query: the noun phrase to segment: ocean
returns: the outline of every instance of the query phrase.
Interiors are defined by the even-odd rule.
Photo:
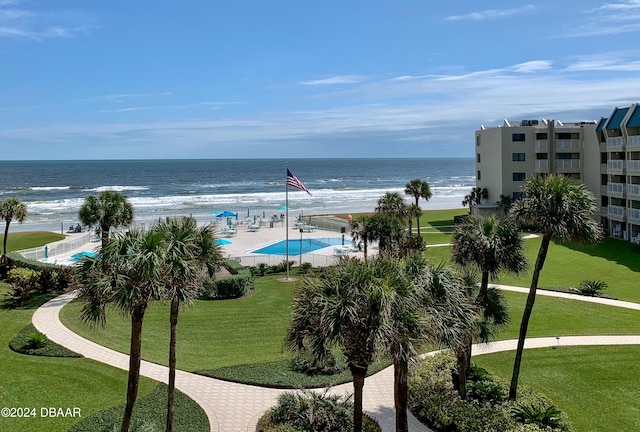
[[[86,197],[107,190],[117,190],[124,194],[134,206],[136,223],[150,223],[163,216],[191,215],[204,222],[214,219],[213,213],[228,210],[238,213],[239,217],[269,217],[282,211],[277,209],[285,204],[285,161],[276,159],[244,159],[240,160],[116,160],[94,161],[0,161],[0,198],[17,197],[28,206],[28,219],[23,225],[12,222],[11,231],[44,229],[55,230],[77,223],[79,209]],[[407,159],[295,159],[287,161],[289,169],[311,191],[312,197],[302,191],[289,187],[289,215],[360,212],[373,211],[377,200],[386,192],[403,192],[406,182],[415,178],[426,180],[430,184],[433,196],[429,202],[420,201],[421,209],[461,208],[461,201],[475,184],[474,158],[411,158]]]

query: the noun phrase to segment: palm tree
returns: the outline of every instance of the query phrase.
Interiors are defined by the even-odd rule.
[[[483,200],[488,198],[488,189],[479,187],[473,187],[470,193],[465,196],[462,202],[463,207],[469,206],[470,210],[471,210],[472,205],[477,204],[481,204]]]
[[[311,352],[316,357],[326,355],[328,346],[337,345],[344,355],[353,378],[354,394],[354,432],[362,432],[362,392],[368,367],[377,357],[384,343],[384,337],[387,333],[390,292],[386,284],[381,283],[373,261],[361,261],[354,259],[345,259],[319,277],[305,279],[294,300],[292,308],[292,321],[287,338],[287,344],[295,353]]]
[[[83,260],[79,268],[80,295],[85,301],[81,311],[81,317],[83,321],[102,325],[106,324],[105,310],[107,305],[112,305],[131,317],[131,327],[127,397],[121,428],[121,432],[128,432],[138,391],[141,359],[142,330],[144,315],[150,301],[163,298],[165,294],[163,269],[165,249],[161,233],[151,231],[145,232],[140,229],[135,229],[124,235],[118,235],[105,246],[96,258],[88,257]]]
[[[422,198],[427,201],[432,197],[432,193],[429,186],[428,182],[424,181],[420,179],[414,179],[406,184],[404,192],[407,195],[413,196],[415,200],[415,206],[418,207],[419,199]],[[421,211],[420,215],[416,215],[417,227],[418,232],[418,236],[420,236],[420,221]]]
[[[87,196],[79,211],[79,217],[82,223],[90,226],[96,224],[100,225],[102,240],[102,247],[105,247],[109,239],[109,232],[112,227],[127,226],[133,222],[134,214],[133,208],[125,196],[116,191],[105,191],[96,196]]]
[[[545,261],[550,241],[563,242],[569,240],[590,244],[600,241],[602,237],[602,230],[593,217],[598,207],[594,196],[584,185],[562,175],[548,175],[546,176],[536,176],[526,183],[523,189],[524,197],[513,204],[509,214],[518,224],[533,227],[542,234],[542,240],[535,264],[530,287],[521,323],[509,395],[509,400],[515,400],[517,395],[517,387],[522,356],[529,321],[535,301],[539,277]]]
[[[427,262],[423,254],[415,254],[399,259],[387,254],[383,254],[375,261],[381,278],[391,291],[388,333],[385,338],[386,342],[386,350],[394,365],[394,398],[396,413],[396,431],[408,432],[407,406],[408,396],[408,373],[410,360],[417,354],[416,347],[428,342],[435,343],[446,341],[452,344],[460,339],[463,329],[470,325],[469,318],[474,313],[463,294],[462,285],[452,271],[441,266],[434,266]]]
[[[412,204],[407,207],[407,211],[406,211],[409,227],[409,236],[412,236],[412,218],[416,217],[418,232],[418,237],[420,237],[419,229],[420,225],[419,224],[419,220],[422,214],[422,209],[421,211],[420,207],[415,204]]]
[[[151,229],[162,235],[166,249],[165,261],[163,266],[167,296],[171,299],[170,316],[170,339],[169,362],[168,400],[166,431],[171,432],[173,428],[176,366],[176,357],[177,327],[179,315],[180,304],[190,303],[197,295],[198,290],[204,275],[213,276],[220,266],[223,260],[219,247],[215,245],[215,239],[213,227],[209,225],[198,228],[195,219],[188,217],[182,218],[168,218]]]
[[[405,237],[406,233],[404,224],[405,218],[398,215],[387,213],[377,213],[369,217],[368,228],[368,237],[370,241],[378,241],[379,249],[382,252],[386,252],[393,251],[401,240]]]
[[[378,213],[383,213],[403,218],[406,217],[406,211],[407,207],[402,196],[396,192],[388,192],[378,200],[376,209],[374,210]]]
[[[482,277],[479,291],[471,289],[471,294],[480,314],[479,327],[470,330],[466,336],[464,343],[456,352],[458,359],[458,369],[459,373],[458,390],[462,399],[466,399],[466,380],[470,365],[471,347],[474,338],[479,336],[482,342],[488,342],[493,336],[496,327],[505,326],[508,322],[508,315],[500,292],[494,289],[490,290],[488,286],[490,278],[495,280],[501,272],[505,271],[515,274],[520,274],[527,270],[527,262],[524,252],[524,243],[515,226],[507,219],[496,220],[493,216],[487,218],[475,216],[469,216],[464,222],[456,226],[452,238],[452,258],[455,263],[461,266],[475,266],[481,273]]]
[[[355,242],[362,243],[363,245],[364,256],[365,262],[367,259],[368,244],[374,240],[369,238],[369,228],[370,216],[362,215],[352,219],[350,228],[352,240]]]
[[[19,223],[23,223],[26,219],[28,212],[27,206],[17,198],[9,198],[0,202],[0,217],[5,220],[5,226],[3,242],[3,248],[2,263],[6,265],[7,259],[6,255],[7,247],[7,242],[10,223],[15,218]]]

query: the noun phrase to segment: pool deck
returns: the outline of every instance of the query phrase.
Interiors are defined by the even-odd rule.
[[[232,244],[224,245],[219,245],[225,257],[246,257],[251,256],[260,257],[268,256],[263,254],[253,254],[251,251],[285,240],[287,232],[283,222],[277,222],[274,227],[264,226],[256,231],[250,231],[248,223],[241,223],[237,225],[236,235],[226,236],[221,235],[221,226],[216,228],[216,236],[228,240]],[[71,258],[74,254],[82,252],[97,252],[101,244],[100,242],[89,242],[79,247],[40,261],[65,265],[72,265],[76,262]],[[343,235],[339,232],[319,229],[312,232],[302,232],[302,239],[339,238]],[[303,254],[303,257],[309,255],[317,255],[325,257],[335,256],[334,245],[325,248],[316,250],[309,254]],[[288,234],[290,240],[300,240],[300,228],[294,227],[290,219]],[[60,242],[70,242],[85,233],[66,233],[66,238]],[[363,252],[350,252],[344,256],[364,258]],[[377,245],[369,245],[367,254],[372,255],[377,253]],[[345,246],[351,245],[351,237],[345,233]],[[298,254],[290,254],[290,260],[295,260]],[[284,255],[272,255],[283,259]]]

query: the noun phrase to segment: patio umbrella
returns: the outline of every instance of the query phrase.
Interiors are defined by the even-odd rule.
[[[225,211],[218,214],[217,215],[216,217],[222,218],[223,217],[237,217],[237,213],[231,211],[225,210]]]

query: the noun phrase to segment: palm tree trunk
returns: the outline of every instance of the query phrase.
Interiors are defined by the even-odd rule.
[[[421,237],[420,230],[420,217],[419,215],[416,219],[417,225],[416,224],[417,228],[418,237]]]
[[[7,258],[6,260],[7,241],[9,228],[10,222],[6,220],[5,231],[4,229],[3,248],[2,263],[6,265]]]
[[[467,400],[467,382],[469,370],[470,369],[472,344],[473,340],[471,334],[469,334],[464,336],[460,346],[454,350],[457,359],[458,369],[458,394],[462,400]]]
[[[176,334],[179,311],[179,299],[177,295],[174,295],[171,302],[170,319],[170,340],[169,363],[168,396],[166,432],[173,432],[175,386],[176,366],[176,342],[177,338]]]
[[[121,432],[128,432],[138,391],[141,359],[141,351],[142,329],[145,307],[137,304],[131,314],[131,323],[132,327],[130,344],[129,363],[129,369],[127,391],[127,399],[121,427]]]
[[[396,414],[396,432],[408,432],[408,418],[407,414],[408,400],[408,361],[394,361],[394,398]]]
[[[364,260],[367,261],[367,246],[368,240],[366,234],[363,238],[364,248]]]
[[[409,235],[411,238],[412,234],[412,219],[410,218],[408,218],[409,231]]]
[[[530,317],[534,306],[539,277],[540,273],[545,261],[551,238],[550,233],[544,233],[534,269],[531,284],[522,318],[519,334],[518,342],[509,393],[509,400],[515,400],[517,396],[517,389],[522,356]]]
[[[107,243],[109,238],[110,226],[102,223],[101,228],[101,243],[103,248],[105,247]]]
[[[362,405],[363,407],[363,390],[367,369],[350,364],[349,367],[352,373],[354,390],[354,432],[362,432],[363,412]]]

